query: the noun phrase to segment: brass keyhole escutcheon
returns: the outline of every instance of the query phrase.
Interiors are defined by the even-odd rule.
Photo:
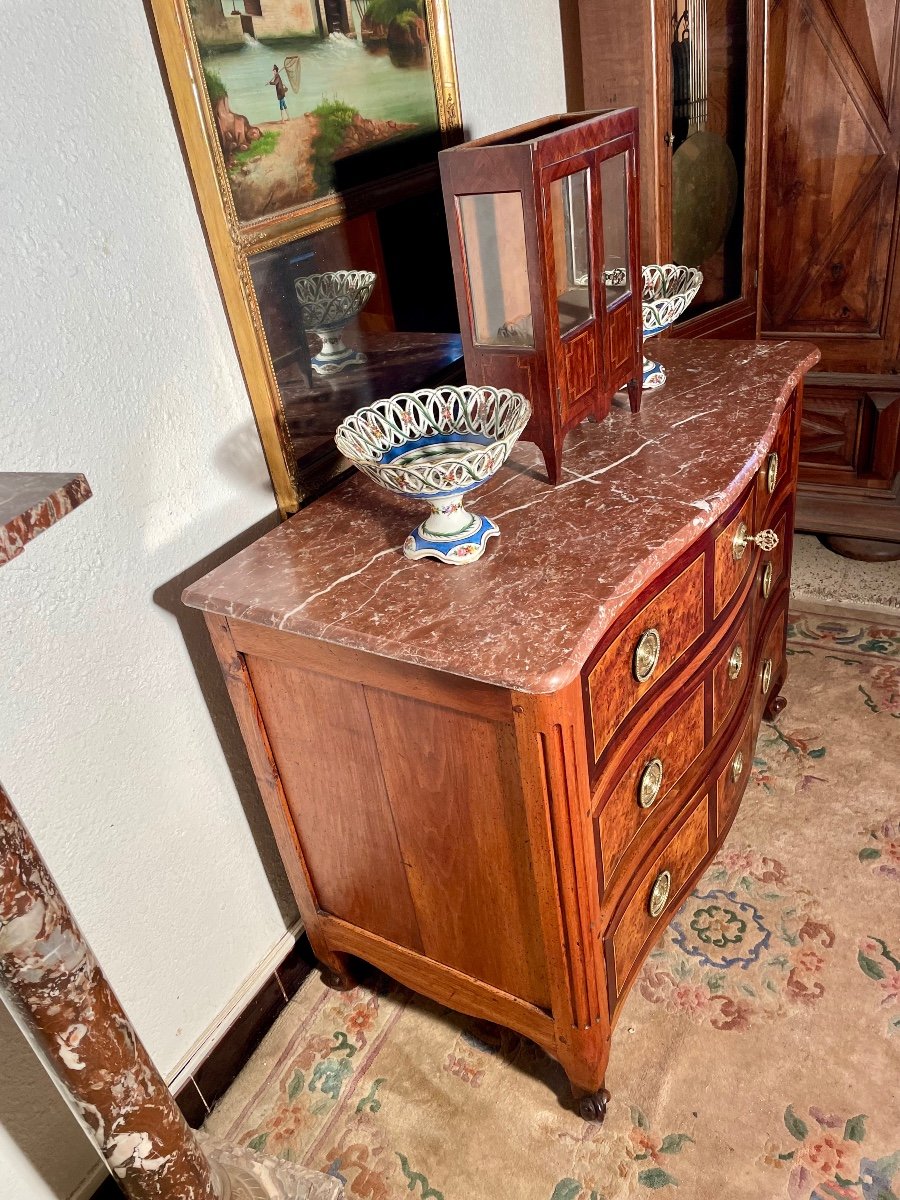
[[[660,793],[664,770],[663,761],[655,757],[648,761],[640,776],[638,792],[638,801],[641,808],[649,808],[654,804]]]
[[[741,522],[735,535],[732,544],[733,556],[736,561],[741,559],[748,545],[754,543],[767,553],[773,551],[779,544],[779,538],[776,532],[770,529],[765,529],[754,535],[751,535],[745,522]]]
[[[766,477],[766,484],[768,493],[771,494],[774,492],[778,477],[779,471],[779,457],[778,453],[773,451],[769,455],[767,460]]]
[[[733,780],[736,782],[740,777],[743,772],[744,766],[744,757],[742,751],[739,750],[734,758],[731,771]]]
[[[735,646],[728,661],[728,675],[731,680],[735,679],[739,676],[742,669],[743,661],[743,653],[741,645],[739,644]]]
[[[660,635],[657,629],[649,628],[640,636],[635,649],[633,661],[633,671],[635,678],[638,682],[645,682],[652,676],[659,662],[661,643]]]
[[[767,658],[763,665],[761,679],[761,687],[764,695],[768,692],[772,679],[773,663],[771,658]]]
[[[663,870],[653,884],[649,900],[649,911],[651,916],[655,918],[661,914],[667,904],[671,887],[671,874],[669,870]]]
[[[763,597],[767,599],[770,594],[774,575],[774,569],[773,564],[770,560],[765,566],[762,579],[762,589]]]

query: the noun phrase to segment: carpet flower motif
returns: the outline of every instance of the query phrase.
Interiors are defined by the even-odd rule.
[[[867,843],[858,852],[859,862],[871,864],[874,875],[900,881],[900,814],[894,814],[867,831],[868,837]]]
[[[790,1200],[897,1200],[893,1185],[900,1171],[900,1150],[875,1160],[866,1156],[861,1146],[866,1137],[866,1116],[862,1114],[846,1117],[813,1107],[808,1108],[809,1120],[799,1116],[789,1104],[784,1114],[784,1125],[796,1145],[779,1151],[780,1139],[768,1138],[762,1161],[769,1167],[789,1171],[786,1193]]]
[[[648,1001],[718,1029],[739,1030],[779,1016],[793,1006],[815,1004],[825,992],[823,978],[830,961],[835,932],[821,918],[810,892],[792,882],[781,863],[751,851],[728,849],[712,863],[703,881],[674,917],[659,947],[651,953],[639,977],[639,993]]]
[[[888,1014],[887,1034],[900,1034],[900,955],[891,950],[885,940],[879,937],[867,937],[860,940],[857,956],[857,962],[864,975],[880,988],[879,1008]]]

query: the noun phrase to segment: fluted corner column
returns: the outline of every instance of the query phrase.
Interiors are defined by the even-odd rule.
[[[0,785],[0,989],[44,1053],[76,1112],[80,1113],[125,1196],[132,1200],[339,1200],[344,1191],[337,1179],[210,1141],[203,1147],[187,1124],[123,1010],[32,839],[4,789]]]

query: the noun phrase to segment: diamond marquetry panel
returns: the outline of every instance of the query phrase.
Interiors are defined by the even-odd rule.
[[[576,409],[584,406],[577,402],[596,386],[596,331],[593,322],[587,329],[571,340],[563,343],[567,392],[564,401],[564,420]]]
[[[802,464],[811,464],[848,467],[855,467],[858,422],[859,424],[859,400],[856,396],[844,394],[828,395],[811,389],[804,398],[804,408],[801,425],[800,458]]]

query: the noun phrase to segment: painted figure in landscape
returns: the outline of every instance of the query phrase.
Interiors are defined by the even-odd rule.
[[[250,221],[296,208],[334,190],[334,164],[377,146],[438,129],[438,114],[423,0],[188,0],[238,218]],[[270,88],[274,88],[278,117],[274,118]]]

